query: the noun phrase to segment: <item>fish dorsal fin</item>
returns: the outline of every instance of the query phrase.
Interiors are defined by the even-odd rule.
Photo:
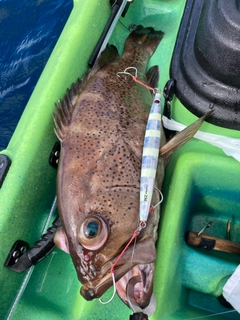
[[[159,68],[156,64],[155,66],[152,66],[148,71],[146,77],[147,75],[148,85],[153,88],[157,88],[158,87],[158,83],[160,74]]]
[[[77,82],[72,84],[70,89],[67,89],[67,91],[63,98],[59,100],[59,103],[55,103],[55,112],[53,115],[53,117],[55,125],[55,133],[61,142],[64,138],[65,132],[65,128],[68,126],[71,121],[72,115],[78,95],[81,93],[88,80],[88,74],[83,77],[83,79],[78,79]]]
[[[72,84],[70,89],[67,89],[67,91],[63,98],[58,102],[60,103],[55,103],[55,114],[53,114],[53,117],[55,125],[55,132],[60,141],[64,141],[65,131],[66,127],[70,124],[72,115],[76,104],[77,99],[83,90],[87,83],[102,67],[108,63],[113,61],[118,55],[117,49],[113,45],[109,45],[100,55],[93,67],[82,79],[78,79],[77,82]]]

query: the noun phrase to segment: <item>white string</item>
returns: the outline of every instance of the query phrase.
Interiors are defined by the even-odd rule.
[[[110,303],[112,301],[116,294],[116,283],[115,279],[114,272],[111,272],[112,276],[113,283],[113,287],[114,289],[112,297],[107,301],[105,301],[105,302],[100,299],[102,298],[99,298],[99,302],[104,305]]]
[[[228,314],[229,313],[236,312],[236,310],[229,310],[231,311],[227,311],[218,313],[205,316],[196,317],[192,318],[186,318],[182,320],[192,320],[201,319],[205,319],[210,317],[214,317],[218,315]]]

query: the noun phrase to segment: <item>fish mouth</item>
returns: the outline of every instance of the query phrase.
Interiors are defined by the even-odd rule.
[[[142,311],[146,312],[149,316],[153,314],[155,310],[156,306],[153,296],[153,288],[154,268],[154,264],[152,263],[143,265],[143,264],[138,265],[133,268],[119,280],[116,284],[117,292],[122,301],[131,309],[135,312],[142,312]]]
[[[118,293],[123,302],[129,306],[127,299],[127,290],[126,279],[129,279],[135,276],[139,276],[143,285],[134,285],[136,294],[140,299],[136,300],[140,303],[141,307],[145,307],[149,302],[148,295],[143,295],[139,292],[143,291],[152,292],[153,272],[153,263],[156,257],[156,251],[154,242],[148,238],[137,243],[136,247],[131,246],[124,254],[114,268],[114,276]],[[79,293],[87,300],[92,300],[95,298],[99,298],[113,285],[113,281],[111,272],[111,268],[117,257],[115,257],[109,261],[101,268],[101,272],[103,275],[100,280],[96,280],[91,287],[83,285]],[[133,284],[130,281],[130,291]]]

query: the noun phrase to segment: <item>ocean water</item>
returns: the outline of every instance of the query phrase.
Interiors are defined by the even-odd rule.
[[[10,139],[32,92],[50,55],[69,16],[73,6],[73,0],[0,0],[0,151],[6,148]]]

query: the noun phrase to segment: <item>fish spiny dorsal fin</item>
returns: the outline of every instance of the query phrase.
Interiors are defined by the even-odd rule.
[[[156,64],[155,66],[153,66],[148,70],[147,75],[148,85],[153,88],[157,88],[158,87],[158,83],[160,74],[159,68]]]
[[[69,125],[76,100],[77,97],[79,93],[81,93],[82,89],[86,82],[85,76],[82,80],[78,79],[76,83],[73,83],[70,89],[67,89],[67,91],[63,98],[64,99],[59,100],[59,102],[54,104],[55,106],[55,112],[53,115],[53,117],[55,125],[55,133],[61,142],[64,138],[65,132],[65,128]]]
[[[204,115],[193,123],[177,134],[166,144],[162,147],[161,147],[159,152],[159,156],[163,158],[169,157],[172,153],[178,149],[191,139],[196,133],[199,129],[204,120],[210,116],[213,112],[215,110],[211,110]]]
[[[86,84],[94,75],[96,73],[106,64],[114,60],[118,55],[117,48],[111,45],[106,47],[106,48],[100,55],[92,69],[80,80],[78,78],[77,82],[72,84],[70,89],[67,89],[67,91],[63,98],[58,102],[60,103],[55,103],[55,114],[53,114],[53,117],[55,125],[55,132],[60,141],[64,141],[65,132],[65,128],[70,124],[72,115],[78,98],[81,93],[86,85]]]

